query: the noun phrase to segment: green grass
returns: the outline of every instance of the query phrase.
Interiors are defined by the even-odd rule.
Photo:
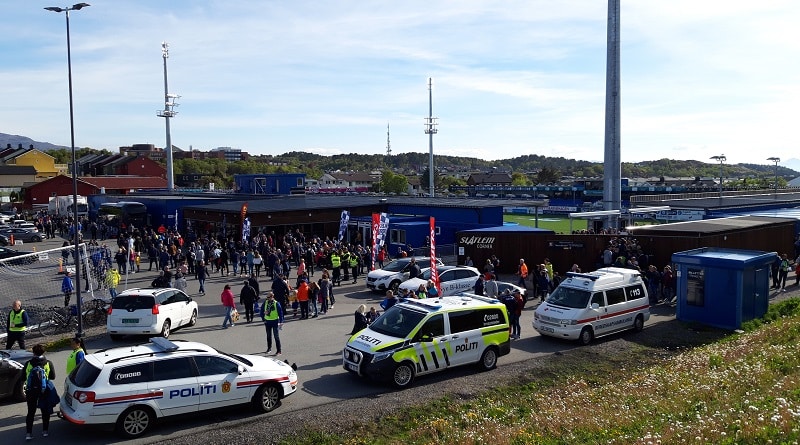
[[[356,425],[344,436],[314,431],[283,441],[293,445],[314,444],[496,444],[501,445],[534,444],[734,444],[755,443],[796,444],[800,439],[800,349],[796,346],[800,333],[800,300],[791,299],[771,306],[769,315],[760,323],[749,323],[746,332],[733,333],[718,341],[671,355],[640,345],[629,348],[621,356],[602,357],[592,348],[579,348],[562,355],[547,357],[542,368],[530,373],[527,381],[492,388],[467,400],[444,397],[433,402],[396,410],[393,414],[383,417],[378,428],[373,424]]]
[[[570,220],[562,215],[539,215],[538,228],[554,230],[557,233],[570,233]],[[504,222],[512,222],[523,226],[536,227],[536,222],[533,215],[504,214]],[[587,220],[575,219],[572,222],[572,230],[585,230],[587,227]]]
[[[571,227],[569,218],[562,215],[539,215],[538,228],[549,229],[561,234],[568,234],[572,231],[585,230],[589,227],[589,221],[584,219],[573,219]],[[537,227],[534,215],[508,214],[504,214],[504,222],[510,222],[519,224],[524,226]],[[634,225],[657,224],[660,223],[655,220],[637,220]]]

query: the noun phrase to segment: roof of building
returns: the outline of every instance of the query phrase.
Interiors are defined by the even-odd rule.
[[[35,175],[37,172],[35,167],[26,165],[24,166],[10,165],[0,165],[0,175]]]
[[[126,176],[102,176],[100,177],[80,177],[79,179],[84,182],[99,188],[112,189],[155,189],[168,187],[166,178],[154,177]]]
[[[367,173],[356,172],[350,173],[345,173],[337,172],[335,173],[329,173],[329,175],[338,180],[346,181],[351,182],[374,182],[380,178],[374,177]]]
[[[750,229],[772,225],[779,223],[789,223],[794,224],[795,220],[787,218],[764,217],[760,216],[737,216],[735,217],[707,219],[708,220],[677,222],[668,224],[632,227],[628,229],[632,234],[637,236],[648,235],[665,235],[698,236],[735,231],[743,229]]]
[[[502,205],[533,206],[534,204],[543,205],[542,201],[529,200],[523,201],[505,200],[501,203],[492,199],[439,198],[403,196],[345,195],[309,195],[275,196],[269,197],[249,195],[232,201],[217,203],[209,205],[193,206],[187,208],[225,212],[239,212],[244,202],[248,202],[248,211],[253,213],[268,212],[293,211],[311,209],[338,209],[363,206],[374,206],[378,204],[462,208],[477,208],[496,207]]]

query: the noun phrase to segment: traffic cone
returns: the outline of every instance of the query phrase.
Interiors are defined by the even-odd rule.
[[[59,258],[59,274],[63,274],[64,271],[63,266],[63,258]]]
[[[10,245],[15,245],[14,235],[12,233],[10,236]]]

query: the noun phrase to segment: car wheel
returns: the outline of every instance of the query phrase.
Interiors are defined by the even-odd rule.
[[[593,339],[593,333],[591,328],[587,326],[588,327],[584,327],[580,334],[579,339],[580,344],[585,346],[586,345],[590,344]]]
[[[112,341],[116,342],[121,341],[123,336],[118,334],[110,334],[110,337]]]
[[[644,322],[643,317],[640,313],[636,318],[634,322],[633,328],[635,332],[639,332],[643,330]]]
[[[162,327],[161,336],[165,338],[168,338],[171,332],[171,324],[169,319],[165,320],[163,325]]]
[[[31,238],[32,243],[33,242],[41,242],[42,240],[42,238],[38,236],[35,236]]]
[[[151,427],[154,420],[154,416],[152,412],[149,408],[142,406],[134,406],[124,411],[117,420],[116,427],[116,431],[128,439],[140,437]]]
[[[392,382],[395,387],[400,389],[404,389],[409,387],[413,383],[414,377],[414,368],[409,362],[405,362],[398,365],[395,369],[392,375]]]
[[[390,283],[389,288],[395,295],[398,293],[400,282],[399,280],[395,280]]]
[[[15,386],[13,394],[13,398],[18,402],[26,401],[26,379],[20,376],[19,380]]]
[[[264,413],[267,413],[273,410],[279,406],[282,392],[280,387],[276,384],[266,384],[259,387],[253,399],[253,403],[256,409]]]
[[[188,326],[193,326],[196,324],[197,320],[197,311],[195,310],[193,310],[193,312],[188,323]]]
[[[496,349],[491,346],[484,351],[478,364],[479,368],[483,371],[491,370],[495,368],[497,363],[498,357]]]

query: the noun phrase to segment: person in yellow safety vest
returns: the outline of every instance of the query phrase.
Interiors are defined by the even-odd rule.
[[[270,353],[272,348],[272,337],[275,336],[276,355],[281,355],[281,345],[279,332],[284,322],[283,311],[280,304],[276,301],[272,292],[268,292],[267,301],[261,306],[261,317],[265,325],[267,340],[267,349],[265,355]]]
[[[344,281],[349,281],[350,269],[349,264],[351,256],[351,253],[349,252],[345,249],[341,255],[342,269],[343,267],[344,273],[344,278],[343,276]]]
[[[332,285],[340,285],[341,281],[341,259],[339,255],[336,251],[332,251],[330,259],[331,259],[332,273],[333,271],[332,278]]]
[[[358,255],[356,252],[351,252],[349,258],[349,264],[353,277],[353,284],[357,284],[357,279],[359,266]]]
[[[66,374],[68,375],[84,360],[85,356],[85,348],[83,344],[82,339],[74,337],[70,341],[70,345],[73,349],[71,355],[67,358],[66,369]]]
[[[106,271],[105,281],[112,299],[117,296],[117,287],[120,281],[121,277],[118,271],[113,268],[111,268]]]
[[[12,305],[12,309],[8,315],[6,334],[7,333],[6,345],[5,349],[10,350],[15,342],[18,343],[20,350],[25,350],[25,334],[29,321],[28,315],[26,311],[22,309],[20,300],[15,300]]]

